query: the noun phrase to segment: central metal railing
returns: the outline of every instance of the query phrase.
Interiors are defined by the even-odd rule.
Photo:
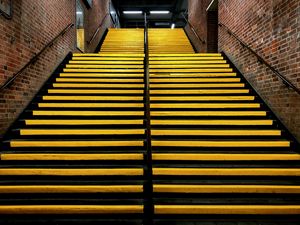
[[[154,206],[153,201],[153,192],[152,169],[152,155],[151,134],[150,111],[150,92],[149,69],[149,57],[148,36],[148,32],[147,15],[148,14],[144,13],[144,55],[145,53],[144,62],[144,85],[145,83],[144,92],[145,115],[146,135],[146,139],[145,143],[146,147],[146,150],[144,154],[144,199],[144,225],[152,225],[153,223]]]

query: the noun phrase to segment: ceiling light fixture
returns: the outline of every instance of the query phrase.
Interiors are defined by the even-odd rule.
[[[144,12],[140,11],[123,11],[123,14],[141,14]]]
[[[173,23],[172,22],[171,29],[174,29],[175,27],[175,23]]]
[[[78,11],[77,10],[76,14],[84,14],[82,12]]]
[[[150,11],[150,14],[169,14],[170,12],[171,11],[164,10],[162,11]]]

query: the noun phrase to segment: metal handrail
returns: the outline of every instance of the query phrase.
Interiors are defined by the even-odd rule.
[[[87,40],[87,44],[90,45],[91,43],[96,37],[100,30],[100,29],[104,23],[104,22],[106,18],[106,17],[110,15],[110,13],[107,13],[103,18],[100,23],[99,25],[92,36],[88,42]]]
[[[35,63],[43,52],[54,44],[59,37],[62,36],[74,26],[74,25],[75,24],[71,23],[58,34],[49,42],[45,45],[41,51],[36,54],[35,55],[33,58],[16,73],[10,78],[0,87],[0,91],[4,90],[7,87],[11,84],[12,84],[15,79],[21,74],[22,74],[27,67],[32,64]]]
[[[242,46],[249,50],[252,54],[256,56],[258,60],[259,61],[264,64],[278,77],[279,77],[286,86],[293,89],[293,90],[299,94],[300,94],[300,89],[298,88],[293,84],[288,79],[272,66],[263,58],[246,43],[242,40],[233,32],[225,25],[223,23],[219,23],[219,26],[225,29],[229,35],[233,36]]]
[[[201,43],[204,44],[207,42],[201,38],[200,37],[197,33],[194,27],[188,20],[183,12],[181,13],[184,19],[189,26],[193,32],[194,34]]]
[[[145,177],[144,193],[145,195],[145,209],[144,211],[145,215],[143,224],[148,225],[153,225],[153,216],[154,212],[153,197],[153,187],[152,174],[153,176],[152,167],[152,152],[151,135],[150,112],[150,91],[149,68],[149,55],[148,38],[147,15],[148,14],[144,13],[144,51],[145,55],[144,60],[144,81],[145,85],[144,92],[145,113],[146,135],[146,151],[144,155],[145,169],[144,175]]]

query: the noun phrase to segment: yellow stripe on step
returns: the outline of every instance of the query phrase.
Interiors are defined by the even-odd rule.
[[[179,58],[188,56],[195,57],[199,56],[214,57],[219,57],[223,56],[219,53],[193,53],[189,54],[183,53],[163,53],[159,54],[153,53],[148,55],[151,57],[156,56],[160,57],[165,56],[182,56]]]
[[[143,124],[143,120],[134,120],[130,119],[126,120],[72,120],[68,119],[64,120],[37,120],[39,119],[34,120],[26,119],[25,122],[26,125],[122,125],[141,125]]]
[[[214,83],[229,82],[240,82],[241,79],[239,78],[150,78],[150,83],[173,83],[177,82],[180,83],[193,83],[204,82],[202,83],[210,82]]]
[[[144,115],[144,111],[40,111],[34,110],[33,112],[33,116],[142,116]]]
[[[150,99],[152,101],[252,101],[256,98],[253,96],[151,96]]]
[[[133,153],[122,154],[118,153],[114,154],[85,154],[87,153],[79,154],[64,154],[60,153],[60,154],[47,153],[43,154],[23,153],[3,153],[5,154],[1,154],[1,160],[61,160],[65,161],[78,160],[82,161],[87,160],[143,160],[143,154]]]
[[[188,175],[195,176],[300,176],[300,169],[298,168],[153,168],[153,175],[159,175],[176,176],[180,175],[185,176],[190,176]]]
[[[151,116],[265,116],[268,114],[264,111],[151,111]]]
[[[273,161],[296,160],[300,160],[300,155],[298,154],[231,154],[233,153],[227,154],[221,154],[217,153],[209,154],[203,153],[205,154],[182,153],[184,154],[176,153],[154,153],[152,154],[153,160],[181,160],[186,161],[184,160],[209,161],[266,161]]]
[[[102,73],[60,73],[60,77],[93,77],[105,78],[106,77],[122,77],[126,78],[133,77],[142,77],[145,75],[143,74],[133,74],[127,73],[129,74],[123,73],[117,73],[113,74],[113,73],[108,74]]]
[[[25,185],[21,186],[7,185],[5,185],[0,186],[0,193],[4,194],[5,193],[139,193],[143,192],[143,186],[141,185]]]
[[[175,69],[177,68],[171,69],[158,69],[150,68],[150,73],[181,73],[181,72],[185,73],[189,72],[193,73],[208,72],[218,72],[222,73],[227,72],[233,72],[233,69],[231,68],[225,69],[227,68],[213,69],[215,68],[201,69],[179,69],[181,68]],[[72,72],[74,71],[70,71],[68,72]],[[67,72],[66,70],[65,72]],[[97,72],[96,70],[95,72]],[[128,72],[130,72],[129,70]]]
[[[232,215],[236,214],[257,215],[296,215],[300,214],[300,205],[155,205],[155,214],[200,214],[204,215],[209,214],[224,214],[228,215],[228,214]]]
[[[252,140],[246,141],[195,141],[180,141],[176,140],[172,141],[158,140],[152,140],[152,145],[158,147],[237,147],[286,147],[290,147],[290,141],[250,141]]]
[[[98,83],[92,83],[94,84],[88,83],[53,83],[53,87],[55,88],[59,87],[60,88],[72,87],[70,88],[121,88],[125,89],[130,88],[143,88],[144,86],[144,84],[114,84],[106,83],[108,84],[102,83],[104,84]]]
[[[38,107],[43,108],[124,108],[140,108],[144,107],[144,104],[142,103],[38,103]]]
[[[175,64],[163,65],[151,65],[150,63],[149,68],[152,69],[169,68],[187,68],[185,69],[192,68],[229,68],[229,64],[209,64],[205,65],[201,64],[196,65],[192,64],[174,65]],[[84,67],[70,67],[67,65],[66,64],[67,68],[86,68]],[[139,67],[129,67],[126,65],[127,68],[141,68]],[[85,67],[88,68],[93,68],[93,67]],[[118,67],[111,67],[114,68],[120,68]],[[102,67],[100,68],[104,68],[106,67]]]
[[[68,140],[70,141],[29,141],[17,140],[13,140],[11,141],[10,142],[10,146],[13,147],[108,147],[137,146],[142,147],[143,145],[143,141],[118,141],[114,140],[110,141],[96,141],[92,140],[80,141]]]
[[[74,94],[143,94],[144,90],[140,90],[122,89],[117,90],[113,89],[106,89],[102,90],[92,89],[48,89],[48,93],[55,94],[61,94],[65,93]]]
[[[268,193],[275,194],[273,193],[282,194],[300,194],[300,186],[276,185],[187,185],[165,184],[154,184],[154,192],[159,193],[264,193]]]
[[[243,93],[249,93],[249,89],[211,89],[213,90],[207,89],[197,89],[189,90],[183,89],[179,90],[169,89],[167,89],[162,90],[150,90],[150,94],[188,94],[224,94]]]
[[[205,88],[203,87],[216,88],[223,87],[227,88],[232,87],[236,87],[240,88],[245,86],[245,84],[243,83],[196,83],[190,84],[182,83],[166,83],[168,84],[160,83],[151,83],[150,86],[150,88],[165,88],[163,89],[170,88]]]
[[[139,214],[143,213],[143,205],[7,205],[5,206],[0,206],[0,214],[56,214],[54,215],[61,214]]]
[[[0,176],[11,176],[15,175],[20,176],[32,175],[55,176],[110,176],[108,175],[115,176],[119,176],[117,175],[126,176],[139,176],[143,175],[143,169],[137,168],[116,168],[94,169],[96,168],[90,169],[83,168],[77,169],[62,168],[56,169],[50,168],[0,168]]]
[[[153,73],[155,74],[150,74],[150,78],[158,78],[162,77],[167,78],[183,78],[187,77],[202,78],[206,78],[227,77],[236,77],[236,73],[176,73],[178,74],[172,73],[165,73],[167,74],[159,73],[157,74]]]
[[[141,101],[143,100],[143,96],[55,96],[49,95],[51,96],[43,96],[43,100],[55,100],[62,101],[67,100],[76,101],[80,100],[91,101],[130,101]]]
[[[172,60],[164,61],[152,60],[152,58],[149,62],[150,65],[161,65],[178,64],[182,65],[187,64],[219,64],[226,63],[226,60],[194,60],[178,60],[174,61],[172,58]]]
[[[135,68],[139,69],[144,68],[144,65],[82,65],[72,64],[68,64],[67,63],[66,68],[88,68],[86,69],[91,68],[100,69],[105,68],[103,69],[108,68]],[[217,66],[214,65],[214,67],[217,67]],[[218,67],[221,67],[220,64]],[[190,67],[193,68],[195,67]],[[223,67],[225,67],[224,65]]]
[[[144,58],[142,57],[72,57],[72,60],[78,60],[83,61],[81,60],[94,61],[120,61],[118,60],[127,61],[142,61],[143,63]]]
[[[151,119],[151,125],[250,125],[254,126],[261,125],[271,125],[273,124],[273,120],[157,120],[153,119],[152,121]]]
[[[138,79],[130,78],[128,79],[124,78],[118,79],[108,78],[104,79],[92,78],[56,78],[56,82],[87,82],[91,83],[95,82],[104,83],[115,83],[113,82],[120,83],[142,83],[145,81],[142,79]]]
[[[154,109],[154,108],[158,109],[159,108],[206,108],[204,109],[211,108],[260,108],[260,104],[258,103],[152,103],[151,102],[150,107]]]
[[[94,64],[109,65],[116,64],[120,65],[124,65],[125,68],[127,64],[128,65],[143,65],[144,63],[141,59],[141,61],[134,60],[136,61],[123,61],[117,60],[101,61],[91,60],[93,61],[80,61],[78,60],[74,61],[72,60],[68,62],[71,64]],[[218,62],[221,63],[225,63],[223,62]]]
[[[20,131],[20,135],[141,135],[145,133],[145,129],[21,129]]]
[[[65,68],[64,67],[63,72],[70,72],[75,73],[73,72],[82,73],[93,73],[91,72],[100,73],[108,73],[106,72],[115,73],[127,73],[125,72],[132,73],[139,73],[144,72],[144,69],[83,69],[69,68]]]
[[[73,53],[73,56],[82,57],[92,57],[90,56],[97,57],[120,57],[118,56],[123,57],[144,57],[144,54],[127,53],[123,53],[119,54],[115,53]]]
[[[163,136],[173,135],[180,136],[186,135],[193,136],[280,136],[282,131],[278,130],[206,130],[197,130],[193,129],[187,130],[179,129],[181,130],[171,129],[173,130],[167,129],[169,130],[163,129],[152,129],[151,133],[152,135]]]
[[[202,60],[222,60],[223,62],[223,57],[221,56],[215,56],[217,57],[212,56],[208,57],[202,56],[182,56],[180,57],[149,57],[150,62],[151,61],[179,61],[190,60],[194,60],[198,62],[202,62]],[[225,59],[224,61],[226,61]],[[162,63],[164,62],[160,62]]]

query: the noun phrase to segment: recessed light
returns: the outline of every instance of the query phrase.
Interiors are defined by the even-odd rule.
[[[172,22],[171,29],[174,29],[175,27],[175,23],[173,23]]]
[[[150,11],[150,14],[168,14],[171,12],[166,10],[162,10],[160,11]]]
[[[142,11],[123,11],[123,14],[142,14]]]

